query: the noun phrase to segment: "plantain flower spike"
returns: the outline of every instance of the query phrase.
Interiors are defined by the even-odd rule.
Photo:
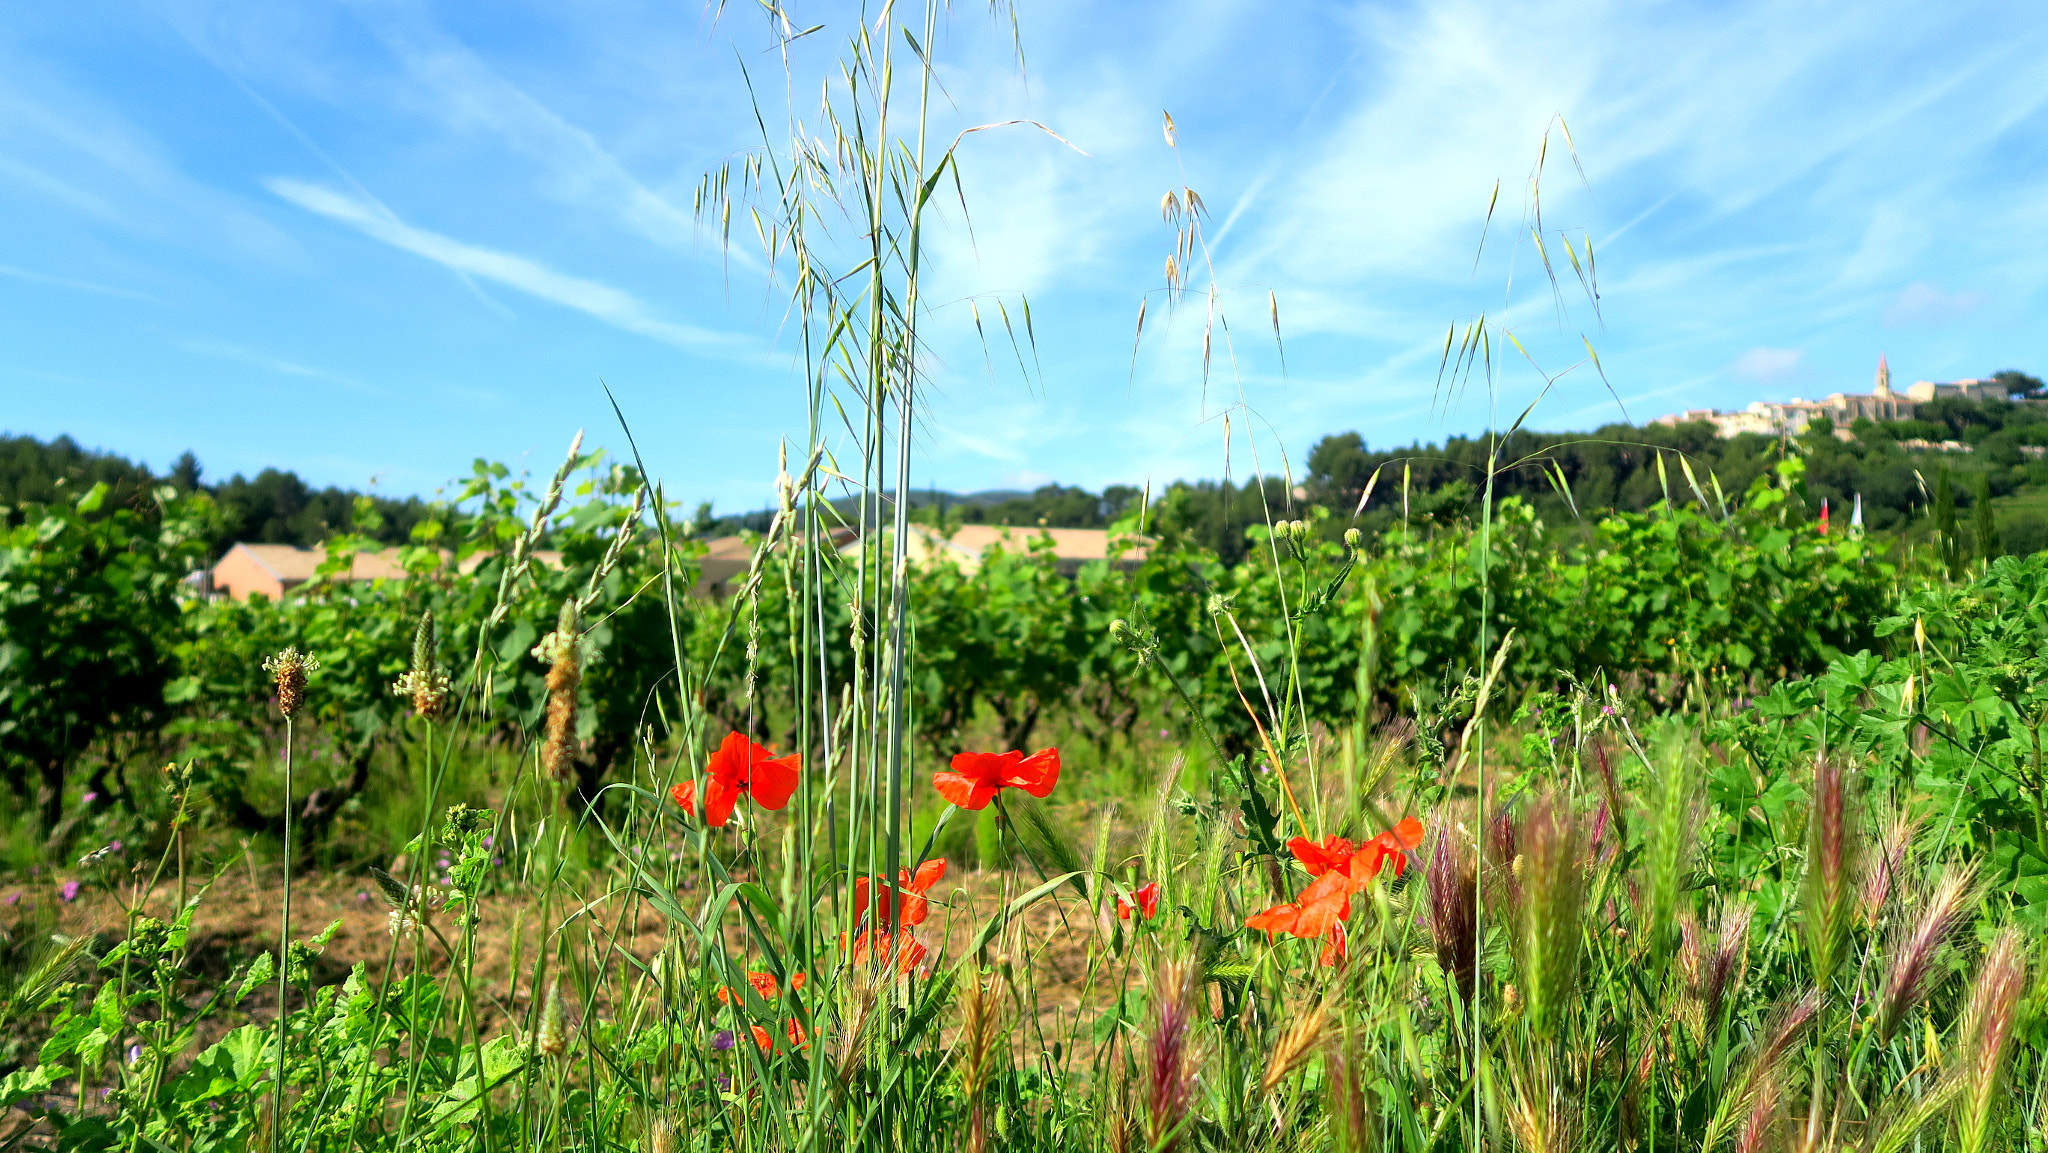
[[[566,1009],[561,993],[560,984],[557,980],[550,987],[543,1009],[536,1036],[536,1047],[539,1052],[551,1058],[559,1057],[567,1048],[566,1025]]]
[[[451,682],[447,673],[436,664],[437,642],[437,627],[432,613],[430,609],[423,613],[415,634],[410,669],[392,685],[394,695],[410,698],[415,715],[430,722],[441,719],[451,690]]]
[[[534,657],[550,664],[547,678],[546,732],[542,750],[542,770],[548,779],[558,782],[566,781],[573,775],[577,720],[577,692],[583,673],[583,648],[579,634],[579,614],[575,600],[564,600],[555,631],[549,634],[532,650]]]
[[[300,652],[294,647],[289,647],[264,661],[262,668],[273,676],[280,711],[288,719],[293,718],[303,705],[308,674],[320,668],[317,658]]]

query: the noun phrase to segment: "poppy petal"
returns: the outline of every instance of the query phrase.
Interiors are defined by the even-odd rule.
[[[925,945],[910,934],[904,933],[898,958],[898,968],[901,973],[908,974],[924,960],[929,951]]]
[[[704,800],[704,820],[711,827],[723,827],[728,823],[741,791],[740,786],[726,779],[714,777],[705,791]]]
[[[943,858],[934,858],[923,862],[918,866],[915,875],[905,880],[905,887],[913,893],[926,893],[943,878],[947,870],[947,861]]]
[[[1134,894],[1140,912],[1145,919],[1151,919],[1156,916],[1161,894],[1161,885],[1155,881],[1138,889]]]
[[[671,791],[672,798],[686,816],[695,816],[697,787],[695,781],[685,781],[674,785]]]
[[[1055,747],[1037,751],[1021,761],[1009,774],[1009,780],[1034,798],[1043,799],[1051,793],[1057,784],[1061,768],[1059,750]]]
[[[1413,816],[1402,819],[1390,832],[1401,850],[1413,850],[1421,845],[1425,831],[1423,824]]]
[[[747,747],[749,743],[743,735],[735,731],[728,733],[719,746],[708,758],[705,767],[705,774],[712,779],[737,784],[744,780]]]
[[[1293,933],[1301,910],[1298,905],[1288,903],[1274,906],[1262,912],[1248,917],[1246,921],[1246,927],[1274,933]]]
[[[1335,967],[1342,961],[1348,960],[1348,937],[1344,926],[1340,923],[1332,928],[1327,936],[1318,960],[1319,965],[1325,967]]]
[[[902,895],[902,905],[899,922],[904,927],[920,925],[929,917],[929,902],[922,893],[909,892]]]
[[[951,759],[950,766],[952,771],[978,784],[993,788],[1000,788],[1012,765],[1021,760],[1022,754],[1013,752],[999,754],[975,752],[960,752]]]
[[[942,771],[934,774],[932,780],[935,788],[945,800],[963,809],[979,810],[986,807],[997,791],[994,786],[984,784],[959,772]]]
[[[797,787],[801,762],[800,753],[779,758],[763,757],[752,764],[749,772],[748,791],[756,803],[769,810],[780,810],[786,806]],[[754,747],[765,755],[767,750]]]

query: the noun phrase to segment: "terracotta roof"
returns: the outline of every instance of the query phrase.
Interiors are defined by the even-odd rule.
[[[1026,551],[1036,546],[1043,536],[1051,539],[1053,555],[1060,560],[1085,561],[1109,559],[1111,536],[1108,530],[1096,529],[963,525],[950,533],[946,540],[953,548],[978,555],[998,546],[1013,551]],[[1147,557],[1146,543],[1142,538],[1126,537],[1127,542],[1120,555],[1122,559],[1138,561]]]
[[[256,560],[260,566],[284,583],[307,582],[316,576],[319,568],[327,560],[324,546],[305,548],[281,544],[258,544],[243,543],[233,546]],[[377,552],[363,552],[356,555],[350,574],[353,579],[403,578],[406,574],[400,565],[397,548],[388,548]]]

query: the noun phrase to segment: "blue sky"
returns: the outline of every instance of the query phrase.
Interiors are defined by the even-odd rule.
[[[2041,311],[2048,250],[2048,10],[2016,3],[1756,2],[1025,3],[1017,8],[1026,68],[1019,73],[1009,23],[963,3],[940,37],[945,128],[1035,117],[1074,146],[1022,128],[974,135],[961,151],[973,232],[949,215],[932,237],[931,383],[914,482],[958,490],[1216,476],[1226,467],[1222,410],[1236,401],[1230,470],[1298,464],[1319,435],[1355,428],[1376,446],[1481,429],[1567,368],[1531,423],[1569,429],[1689,407],[1866,388],[1880,351],[1900,382],[2048,368]],[[739,68],[804,113],[858,10],[829,4],[795,11],[824,30],[799,43],[787,84],[759,9],[591,0],[571,4],[254,1],[53,5],[4,0],[0,54],[0,428],[114,449],[162,466],[190,447],[214,476],[279,464],[321,482],[427,493],[480,456],[548,469],[579,427],[596,443],[623,447],[599,380],[613,387],[670,493],[734,512],[767,502],[779,439],[803,427],[802,380],[779,288],[748,251],[727,255],[693,217],[701,174],[760,143]],[[1198,296],[1170,309],[1158,293],[1173,232],[1159,219],[1160,194],[1185,182],[1210,208],[1204,232],[1231,338],[1202,384]],[[1516,334],[1536,364],[1504,356],[1497,386],[1441,396],[1436,369],[1446,327],[1484,312]],[[1601,298],[1597,315],[1571,287],[1553,297],[1528,237],[1528,181],[1548,127],[1552,146],[1542,188],[1546,246],[1561,263],[1560,232],[1595,246]],[[1029,298],[1038,348],[1025,373],[1005,345],[984,356],[965,301]],[[1133,319],[1150,293],[1145,344],[1132,356]],[[1476,248],[1495,181],[1503,188],[1483,252]],[[1284,366],[1271,339],[1269,291],[1285,334]],[[1568,123],[1582,179],[1552,124]]]

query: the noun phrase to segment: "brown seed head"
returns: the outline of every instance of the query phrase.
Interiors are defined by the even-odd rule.
[[[582,649],[577,606],[573,600],[566,600],[562,605],[556,630],[543,639],[533,650],[534,657],[550,663],[545,685],[548,691],[545,736],[542,748],[542,771],[549,780],[565,782],[573,775],[576,750],[577,692],[582,676]]]
[[[1901,925],[1893,935],[1888,967],[1878,1005],[1877,1026],[1879,1039],[1888,1041],[1901,1021],[1932,990],[1936,960],[1943,946],[1968,917],[1975,872],[1966,868],[1945,875],[1922,900],[1918,918]]]
[[[1151,1022],[1144,1061],[1149,1124],[1147,1146],[1156,1153],[1170,1153],[1177,1148],[1193,1097],[1196,1063],[1194,1034],[1197,994],[1193,967],[1185,962],[1163,962],[1153,977]]]
[[[1328,1015],[1324,1006],[1318,1005],[1300,1017],[1295,1025],[1282,1034],[1272,1050],[1261,1084],[1262,1093],[1271,1094],[1290,1076],[1308,1062],[1322,1042]]]
[[[1448,822],[1439,821],[1439,831],[1425,861],[1425,881],[1431,937],[1439,967],[1460,991],[1459,996],[1469,1004],[1473,995],[1478,919],[1475,864],[1470,853],[1453,841]]]
[[[265,661],[262,668],[273,676],[280,712],[288,719],[294,717],[304,703],[308,674],[320,668],[317,658],[301,652],[294,647],[288,647]]]

